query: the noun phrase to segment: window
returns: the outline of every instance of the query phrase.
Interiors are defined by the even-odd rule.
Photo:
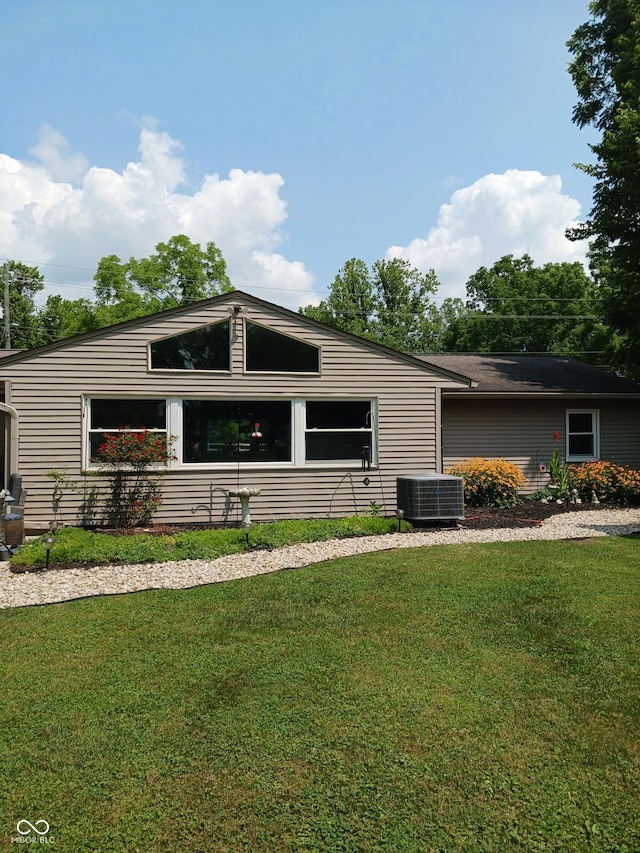
[[[219,370],[228,371],[230,367],[230,321],[225,321],[198,328],[192,331],[153,342],[150,346],[151,354],[151,369],[186,370]]]
[[[327,464],[360,464],[364,458],[376,462],[375,400],[235,399],[187,399],[171,397],[166,399],[94,398],[86,400],[86,466],[95,465],[97,452],[107,436],[123,429],[133,432],[151,431],[174,437],[174,448],[178,457],[168,462],[170,467],[233,465],[246,463],[297,466]]]
[[[352,460],[372,459],[372,401],[306,401],[305,456],[307,461]]]
[[[585,461],[599,458],[599,414],[597,410],[567,410],[567,460],[576,461]]]
[[[167,434],[166,399],[100,399],[96,398],[88,401],[88,420],[89,426],[88,443],[89,461],[94,462],[100,446],[104,443],[106,436],[124,429],[134,432],[139,432],[145,430]]]
[[[298,339],[287,336],[251,322],[247,321],[245,325],[246,333],[245,356],[245,364],[247,372],[296,372],[319,373],[319,349]]]
[[[226,462],[292,462],[292,407],[290,401],[255,401],[184,400],[182,404],[183,417],[182,446],[183,462],[188,464]]]

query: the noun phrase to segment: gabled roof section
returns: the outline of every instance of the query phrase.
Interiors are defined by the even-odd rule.
[[[469,376],[478,384],[473,393],[482,394],[573,394],[606,396],[627,395],[640,395],[640,385],[608,371],[573,358],[561,356],[496,356],[488,354],[430,354],[419,356],[425,362]]]
[[[401,360],[466,387],[473,387],[474,381],[453,369],[429,362],[425,365],[425,359],[417,356],[408,355],[313,319],[291,310],[274,304],[241,291],[237,290],[228,293],[184,305],[74,336],[29,350],[17,352],[0,360],[2,367],[77,345],[81,343],[94,340],[105,339],[128,329],[140,328],[152,323],[156,324],[161,320],[202,311],[212,306],[221,305],[238,305],[246,307],[254,306],[263,310],[273,312],[303,325],[322,330],[342,339]]]

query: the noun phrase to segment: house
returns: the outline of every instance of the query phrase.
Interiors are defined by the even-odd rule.
[[[442,390],[441,408],[443,469],[469,457],[504,458],[520,466],[528,480],[525,492],[532,492],[547,485],[550,480],[547,471],[551,453],[557,449],[563,462],[578,463],[600,459],[640,469],[640,386],[614,374],[572,358],[555,356],[438,354],[420,356],[430,365],[469,377],[473,382],[467,387],[447,387]]]
[[[5,478],[18,471],[28,495],[24,521],[31,530],[46,529],[52,520],[78,525],[99,522],[91,498],[95,488],[105,484],[95,454],[105,437],[124,427],[132,431],[147,429],[172,439],[174,455],[162,480],[163,504],[153,519],[160,523],[232,523],[240,520],[239,500],[229,493],[243,487],[261,490],[250,502],[253,522],[298,517],[327,517],[363,512],[371,504],[379,504],[383,513],[392,514],[396,507],[396,477],[441,468],[441,400],[443,392],[470,389],[474,382],[456,371],[393,351],[241,292],[234,292],[112,326],[0,359],[0,389],[5,388],[0,406],[5,428]],[[64,473],[67,483],[61,491],[47,474],[54,469]]]

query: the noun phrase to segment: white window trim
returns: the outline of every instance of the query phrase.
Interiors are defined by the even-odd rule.
[[[376,398],[346,395],[339,397],[291,397],[291,429],[292,457],[290,461],[267,462],[240,462],[242,471],[254,470],[259,471],[294,469],[323,469],[358,470],[362,464],[361,460],[305,460],[306,414],[306,400],[316,402],[324,400],[336,402],[367,401],[371,407],[371,467],[376,468],[378,464],[378,402]],[[147,399],[166,399],[166,430],[155,429],[148,431],[165,433],[176,438],[172,447],[174,456],[163,469],[185,471],[237,471],[238,462],[208,462],[198,463],[184,462],[182,434],[183,414],[182,404],[184,399],[232,399],[229,395],[212,397],[190,395],[183,397],[155,395]],[[127,399],[136,400],[145,399],[144,395],[112,395],[96,394],[85,396],[83,403],[84,426],[82,438],[83,444],[82,453],[84,470],[99,470],[99,465],[90,461],[91,399]],[[369,435],[369,430],[362,429],[363,434]],[[341,432],[346,431],[338,429],[326,431]],[[274,400],[272,396],[264,400]]]
[[[566,415],[565,422],[566,426],[565,433],[566,438],[565,457],[567,462],[586,462],[600,459],[600,413],[599,409],[578,408],[566,409]],[[578,454],[571,455],[569,452],[570,438],[569,426],[571,414],[590,414],[592,417],[592,422],[593,432],[588,434],[593,434],[594,453],[592,455]],[[579,433],[571,433],[571,435],[575,435]]]
[[[168,440],[171,435],[169,412],[169,400],[161,395],[146,396],[136,395],[121,395],[117,396],[100,394],[94,394],[83,397],[82,414],[83,419],[82,440],[82,471],[100,471],[105,466],[91,461],[91,446],[90,435],[99,432],[119,432],[120,428],[101,427],[97,429],[91,429],[91,400],[112,399],[122,400],[131,399],[132,401],[148,399],[166,400],[166,429],[150,428],[144,430],[144,432],[165,434]],[[150,469],[166,470],[171,467],[171,459],[165,464],[158,463],[150,466]],[[134,433],[142,432],[142,429],[129,429],[124,431]]]
[[[349,397],[331,398],[327,397],[321,398],[311,396],[303,399],[304,407],[303,414],[302,454],[304,458],[307,432],[312,433],[318,432],[327,433],[361,432],[371,437],[370,448],[370,466],[377,467],[378,454],[377,449],[377,399],[368,397]],[[306,401],[313,402],[369,402],[371,415],[371,428],[344,428],[312,429],[306,430]],[[340,467],[362,467],[362,460],[348,460],[317,460],[303,461],[303,466],[307,468]]]

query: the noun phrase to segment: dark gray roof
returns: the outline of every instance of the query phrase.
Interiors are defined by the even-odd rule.
[[[640,385],[601,368],[595,367],[573,358],[558,356],[502,356],[486,354],[427,354],[418,357],[437,367],[467,376],[477,382],[478,386],[468,393],[555,393],[597,395],[619,395],[640,394]]]

